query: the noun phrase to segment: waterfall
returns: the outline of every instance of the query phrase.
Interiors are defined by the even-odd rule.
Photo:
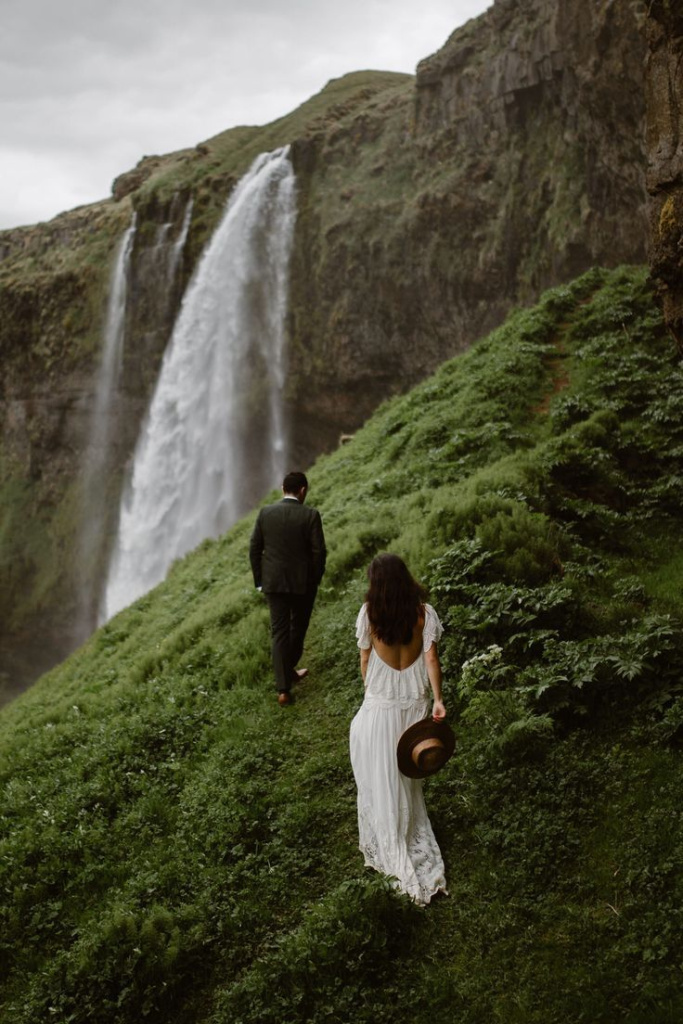
[[[173,283],[176,275],[187,238],[193,210],[193,201],[191,197],[187,203],[181,228],[176,240],[171,248],[168,263],[168,276],[169,284]]]
[[[163,306],[169,305],[172,295],[172,288],[175,282],[188,234],[193,210],[193,201],[191,197],[186,204],[181,225],[175,240],[170,237],[174,224],[173,220],[158,225],[155,234],[154,244],[138,254],[141,275],[154,276],[157,280],[157,297]],[[172,218],[177,211],[180,201],[177,193],[173,199],[170,212]]]
[[[124,347],[127,291],[130,262],[136,228],[136,215],[133,214],[132,222],[120,242],[114,266],[108,304],[101,361],[97,381],[87,461],[101,461],[102,453],[107,449],[111,422],[111,412],[112,400],[118,385],[121,371]]]
[[[88,441],[84,460],[81,487],[81,525],[78,549],[78,563],[81,580],[79,620],[76,625],[76,635],[83,640],[92,630],[96,614],[95,602],[97,570],[97,559],[107,511],[107,495],[104,479],[109,467],[114,400],[118,390],[124,350],[128,281],[136,228],[136,217],[134,213],[131,223],[120,241],[112,270],[101,357],[96,381],[94,402],[89,422]]]
[[[222,533],[283,477],[287,444],[283,405],[285,373],[284,337],[289,261],[296,212],[294,175],[287,147],[258,157],[232,193],[221,221],[203,255],[185,295],[163,362],[152,402],[136,448],[131,479],[121,502],[119,528],[103,602],[103,622],[163,579],[171,563],[206,538]]]

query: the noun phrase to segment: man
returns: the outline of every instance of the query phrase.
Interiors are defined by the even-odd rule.
[[[302,472],[290,472],[284,478],[282,487],[283,497],[279,502],[266,506],[260,510],[250,541],[250,559],[255,586],[265,594],[270,609],[272,657],[279,703],[282,707],[292,703],[291,685],[308,673],[306,669],[296,670],[295,666],[300,658],[318,587],[325,568],[326,550],[320,514],[316,509],[304,507],[308,486],[307,478]]]

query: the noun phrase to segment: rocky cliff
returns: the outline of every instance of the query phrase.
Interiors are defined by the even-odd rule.
[[[379,94],[335,122],[296,140],[295,155],[302,192],[292,297],[293,392],[306,398],[303,431],[352,429],[384,395],[403,388],[500,321],[513,304],[528,302],[551,283],[567,279],[591,265],[645,260],[643,41],[637,5],[576,0],[498,0],[486,14],[456,31],[440,52],[419,64],[415,84]]]
[[[500,321],[512,305],[532,301],[546,286],[568,279],[592,264],[613,265],[645,258],[644,41],[639,30],[639,3],[584,0],[498,0],[486,14],[457,30],[440,51],[419,65],[416,77],[363,71],[335,81],[295,112],[264,128],[235,128],[197,147],[165,157],[148,157],[114,182],[113,199],[63,215],[47,225],[0,233],[0,423],[0,562],[3,578],[0,612],[5,649],[16,654],[22,637],[64,654],[78,639],[74,615],[84,574],[96,581],[104,563],[126,460],[131,452],[184,286],[234,184],[259,152],[290,142],[298,181],[298,215],[291,279],[287,398],[294,415],[292,461],[304,464],[358,425],[385,396],[403,390]],[[112,260],[134,210],[138,221],[131,264],[123,375],[117,398],[113,455],[104,481],[110,512],[92,566],[77,565],[75,541],[82,520],[81,465],[87,439]],[[189,232],[174,284],[160,288],[166,247],[178,239],[191,200]]]
[[[647,77],[647,133],[648,167],[647,186],[651,197],[650,216],[650,259],[653,276],[658,284],[663,303],[665,319],[679,345],[683,347],[683,9],[669,0],[653,0],[648,6],[647,34],[648,42]]]

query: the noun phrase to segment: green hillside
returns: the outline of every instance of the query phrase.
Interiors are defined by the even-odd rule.
[[[246,551],[253,516],[175,565],[167,581],[99,631],[89,643],[0,714],[2,947],[0,1018],[5,1024],[300,1024],[430,1021],[434,1024],[555,1024],[580,1021],[658,1024],[682,1020],[683,817],[681,813],[683,713],[683,373],[641,270],[597,271],[550,293],[407,395],[387,402],[350,443],[312,468],[310,501],[322,511],[331,558],[311,626],[304,663],[312,670],[291,710],[278,708],[270,679],[267,610],[251,584]],[[455,759],[426,785],[427,804],[445,859],[450,895],[421,910],[364,867],[356,846],[355,791],[347,750],[348,726],[362,696],[353,628],[370,556],[386,548],[399,553],[425,582],[444,623],[445,698],[458,740]]]

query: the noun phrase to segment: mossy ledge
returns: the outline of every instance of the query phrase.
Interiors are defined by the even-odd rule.
[[[388,401],[346,447],[319,460],[310,473],[311,499],[323,512],[331,558],[307,642],[308,677],[291,709],[278,708],[271,689],[267,613],[248,576],[247,547],[253,516],[176,564],[165,583],[122,613],[0,715],[2,1019],[15,1024],[48,1021],[119,1024],[302,1024],[431,1020],[440,1024],[672,1023],[681,1019],[681,792],[683,717],[682,373],[641,270],[593,271],[519,314],[407,395]],[[428,784],[427,803],[446,861],[450,895],[422,911],[394,893],[386,879],[363,871],[356,847],[355,793],[347,752],[348,725],[362,697],[352,625],[364,590],[364,566],[377,550],[400,552],[428,586],[444,623],[445,696],[458,739],[456,758]]]

